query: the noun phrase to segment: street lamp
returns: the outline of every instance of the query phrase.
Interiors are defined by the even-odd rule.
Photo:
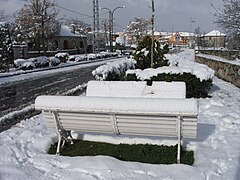
[[[196,21],[194,18],[190,17],[190,27],[189,40],[189,48],[192,48],[190,47],[192,42],[191,43],[192,39],[192,33],[191,35],[192,31],[192,23],[195,23]]]
[[[114,22],[113,24],[114,18],[114,13],[117,9],[124,8],[126,7],[124,6],[120,6],[116,7],[112,10],[108,8],[104,7],[100,7],[100,9],[105,9],[109,11],[109,35],[110,47],[110,51],[113,52],[113,26]]]

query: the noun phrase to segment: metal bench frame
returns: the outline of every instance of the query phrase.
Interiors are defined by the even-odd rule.
[[[83,112],[85,111],[76,112],[53,110],[42,110],[45,117],[49,127],[53,127],[55,126],[58,132],[58,138],[59,136],[56,154],[60,154],[60,150],[61,142],[65,143],[65,141],[72,142],[73,139],[71,135],[68,130],[84,132],[92,132],[109,133],[113,133],[117,135],[123,134],[132,135],[156,136],[167,137],[177,137],[178,150],[177,155],[177,162],[180,163],[181,142],[183,137],[194,138],[197,128],[197,116],[192,116],[188,117],[188,115],[166,114],[159,115],[153,114],[124,114],[128,122],[128,115],[131,122],[131,115],[134,119],[136,115],[140,119],[144,120],[144,118],[150,121],[157,118],[170,119],[174,122],[175,120],[175,126],[173,123],[172,127],[176,126],[176,133],[171,133],[167,131],[160,132],[151,132],[151,128],[147,128],[148,123],[143,123],[143,128],[150,132],[145,132],[139,131],[136,127],[134,132],[127,132],[122,133],[120,127],[119,129],[119,125],[121,120],[118,120],[119,116],[123,116],[122,114],[114,113],[104,113],[104,115],[108,116],[111,124],[106,131],[102,130],[88,128],[84,130],[84,127],[79,127],[78,125],[70,124],[73,122],[81,122],[81,120],[76,120],[83,114],[86,118],[88,115],[91,120],[91,115],[100,115],[97,113],[91,112]],[[184,123],[190,123],[193,130],[192,134],[188,134],[187,130],[183,128]],[[72,117],[76,117],[76,119],[71,121]],[[162,125],[167,126],[163,121]],[[189,117],[191,122],[187,121]],[[68,118],[65,114],[69,114]],[[90,122],[89,120],[89,124],[91,124]]]

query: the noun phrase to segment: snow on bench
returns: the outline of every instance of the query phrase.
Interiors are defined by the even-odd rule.
[[[89,81],[88,84],[86,92],[86,96],[108,97],[140,97],[147,98],[145,97],[162,98],[186,98],[186,87],[185,82],[170,82],[154,81],[152,85],[153,86],[147,86],[146,81],[137,81],[139,82],[133,81]]]
[[[180,150],[182,138],[195,138],[197,130],[197,123],[198,107],[196,99],[166,98],[151,98],[121,97],[96,97],[80,96],[76,97],[70,96],[38,96],[35,101],[35,109],[42,110],[48,126],[52,128],[56,126],[59,133],[59,140],[57,150],[57,154],[59,154],[61,140],[67,140],[68,137],[67,130],[73,131],[107,133],[113,133],[117,135],[136,135],[153,136],[174,137],[178,138],[178,153],[177,160],[180,164]]]

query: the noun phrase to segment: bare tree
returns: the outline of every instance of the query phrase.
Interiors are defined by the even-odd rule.
[[[137,43],[141,37],[142,38],[144,34],[146,34],[148,26],[149,26],[151,21],[150,20],[138,17],[135,17],[134,19],[130,21],[128,25],[124,31],[127,35],[131,36],[131,39],[136,38]]]
[[[52,37],[59,32],[60,28],[58,21],[56,19],[58,13],[55,8],[56,4],[54,0],[28,0],[27,2],[19,12],[18,11],[17,17],[15,22],[18,26],[19,27],[19,31],[26,39],[26,37],[31,40],[34,39],[36,45],[37,44],[39,52],[41,48],[41,45],[45,55],[46,51],[47,41]]]
[[[225,30],[230,37],[228,38],[230,38],[228,42],[230,43],[233,48],[240,48],[237,46],[240,46],[240,0],[223,0],[223,8],[221,9],[215,9],[215,15],[216,19],[215,23],[217,24]]]
[[[216,16],[216,20],[215,22],[229,33],[234,34],[240,34],[240,1],[238,0],[223,0],[223,8],[221,9],[215,9],[215,11],[214,15]]]

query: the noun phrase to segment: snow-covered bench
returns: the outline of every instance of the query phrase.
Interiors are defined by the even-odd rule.
[[[174,137],[178,138],[178,152],[177,161],[180,162],[180,147],[182,138],[195,138],[197,130],[197,120],[198,110],[197,99],[170,98],[156,98],[106,97],[96,97],[80,96],[76,97],[70,96],[38,96],[35,101],[35,108],[38,110],[42,110],[48,126],[52,128],[56,126],[59,133],[59,139],[57,151],[57,154],[59,154],[61,140],[67,140],[67,135],[66,130],[86,132],[113,133],[117,135],[134,135],[153,136]]]
[[[185,82],[170,82],[154,81],[152,85],[153,86],[147,86],[147,85],[146,81],[137,81],[139,82],[133,81],[89,81],[88,84],[86,92],[86,96],[108,97],[135,97],[150,98],[148,97],[157,98],[186,98],[186,87]]]

